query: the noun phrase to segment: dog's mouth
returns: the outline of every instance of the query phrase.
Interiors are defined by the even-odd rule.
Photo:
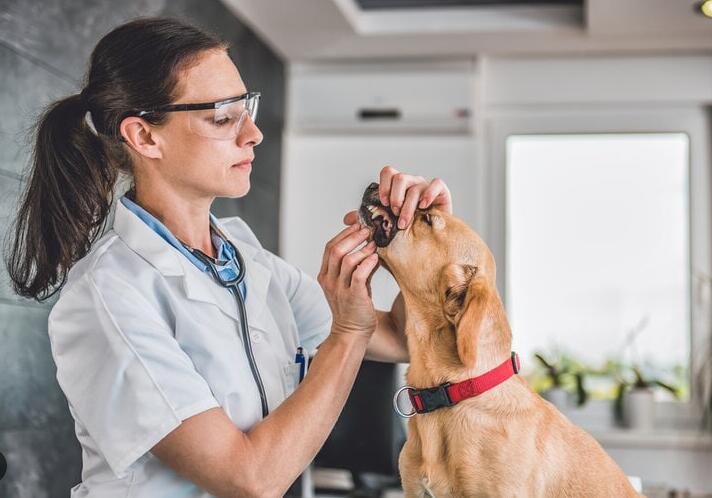
[[[360,222],[368,227],[372,230],[373,239],[378,247],[386,247],[394,238],[398,230],[397,226],[398,218],[391,210],[390,208],[381,204],[378,193],[379,183],[371,183],[366,189],[363,195],[361,205],[359,211],[359,218]]]

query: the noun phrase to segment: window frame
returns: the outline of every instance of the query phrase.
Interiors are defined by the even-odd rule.
[[[484,221],[483,232],[497,262],[497,285],[501,296],[508,296],[506,285],[506,234],[507,228],[506,197],[506,140],[513,135],[656,133],[685,133],[689,140],[689,208],[690,334],[690,403],[673,402],[662,410],[667,421],[675,420],[677,425],[693,426],[702,404],[694,378],[704,361],[704,352],[709,351],[712,301],[711,281],[701,279],[700,275],[712,276],[712,178],[710,160],[710,133],[709,116],[706,109],[696,106],[624,106],[600,105],[596,106],[564,106],[541,109],[536,106],[491,111],[485,120],[484,130],[487,147],[483,194],[485,199],[487,216]]]

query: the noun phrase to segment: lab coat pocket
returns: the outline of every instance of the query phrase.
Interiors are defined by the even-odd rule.
[[[298,386],[299,382],[300,370],[300,365],[296,363],[291,362],[284,366],[282,372],[282,377],[283,385],[285,392],[285,397],[289,396],[295,391]]]

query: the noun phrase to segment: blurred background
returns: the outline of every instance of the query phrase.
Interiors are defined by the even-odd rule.
[[[251,192],[243,199],[215,201],[217,216],[240,215],[251,225],[265,247],[316,276],[325,242],[340,229],[343,213],[358,206],[362,191],[385,165],[428,178],[441,177],[451,188],[455,212],[481,234],[498,262],[498,285],[512,325],[515,346],[531,384],[575,422],[590,432],[649,496],[712,496],[712,197],[710,109],[712,105],[712,17],[712,2],[679,0],[91,0],[0,1],[0,232],[5,239],[26,177],[33,120],[47,103],[80,90],[89,55],[96,42],[115,26],[138,16],[175,16],[215,32],[232,43],[231,53],[249,89],[263,92],[258,124],[266,136],[254,163]],[[0,489],[1,497],[61,497],[80,480],[81,456],[68,406],[56,382],[45,322],[53,300],[41,304],[14,296],[3,267],[0,271],[0,450],[8,464]],[[342,418],[303,483],[303,496],[399,496],[396,461],[406,428],[392,413],[390,397],[403,380],[404,367],[365,362]],[[374,301],[382,309],[388,309],[398,289],[384,270],[373,278]]]

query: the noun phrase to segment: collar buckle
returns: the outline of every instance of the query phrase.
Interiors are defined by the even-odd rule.
[[[440,408],[452,406],[454,403],[449,396],[448,389],[451,383],[445,383],[435,387],[418,390],[409,391],[409,395],[412,403],[417,413],[428,413]]]

